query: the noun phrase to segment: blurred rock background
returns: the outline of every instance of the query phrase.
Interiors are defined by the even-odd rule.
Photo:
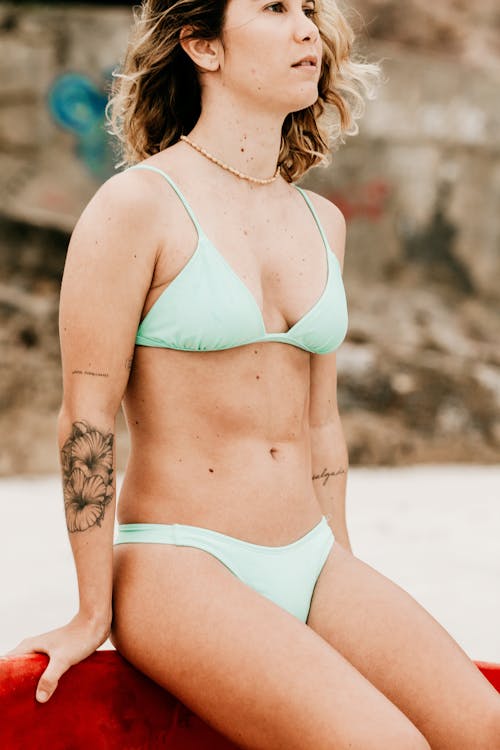
[[[381,60],[385,81],[360,124],[360,133],[336,150],[331,167],[312,170],[300,184],[326,195],[342,209],[349,223],[344,274],[350,313],[349,333],[338,354],[339,398],[352,464],[391,465],[430,462],[500,463],[500,6],[496,0],[478,0],[473,4],[455,0],[352,0],[349,17],[358,35],[357,48],[370,60]],[[0,475],[58,471],[55,422],[62,392],[57,324],[58,291],[69,237],[76,220],[100,184],[115,172],[109,139],[104,130],[104,108],[111,73],[125,50],[132,4],[0,3]],[[118,468],[125,464],[127,437],[122,416],[118,421]]]

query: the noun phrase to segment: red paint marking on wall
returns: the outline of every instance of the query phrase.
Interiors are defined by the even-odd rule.
[[[60,211],[69,212],[75,208],[75,201],[74,197],[69,195],[69,191],[62,192],[57,189],[43,188],[38,195],[38,204],[41,208],[56,211]]]
[[[332,191],[325,196],[334,203],[342,212],[347,220],[357,217],[364,217],[374,221],[378,220],[384,215],[386,199],[391,193],[392,187],[389,183],[382,180],[373,180],[363,184],[357,184],[352,187],[345,188],[341,191]]]

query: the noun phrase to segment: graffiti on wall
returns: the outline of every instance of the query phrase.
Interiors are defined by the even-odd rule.
[[[66,72],[55,79],[47,93],[47,105],[51,115],[58,126],[71,132],[75,138],[75,151],[79,159],[97,180],[103,181],[114,173],[110,136],[106,133],[105,126],[104,112],[108,97],[106,93],[111,76],[111,68],[103,73],[103,83],[100,87],[86,75],[78,72]]]
[[[386,202],[392,188],[389,182],[380,179],[377,179],[366,182],[358,183],[351,185],[348,190],[345,186],[341,191],[331,191],[325,196],[331,201],[341,210],[347,220],[360,217],[363,217],[373,221],[378,221],[386,211]]]

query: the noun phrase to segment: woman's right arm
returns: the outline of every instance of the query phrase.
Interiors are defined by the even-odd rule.
[[[63,394],[57,425],[65,517],[78,579],[79,609],[74,618],[62,628],[24,640],[9,654],[39,651],[49,654],[50,661],[38,684],[37,699],[43,688],[50,698],[65,670],[96,650],[108,637],[112,616],[112,564],[116,477],[115,422],[131,368],[137,330],[146,295],[149,289],[160,243],[154,197],[148,181],[136,173],[115,175],[101,186],[84,210],[73,231],[68,249],[61,288],[59,323],[62,362]]]

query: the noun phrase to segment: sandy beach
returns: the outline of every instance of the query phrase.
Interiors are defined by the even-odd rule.
[[[350,468],[347,495],[348,526],[354,554],[403,587],[441,623],[473,660],[500,662],[500,464],[496,466],[428,465],[403,468]],[[24,637],[61,626],[73,616],[78,606],[76,574],[64,518],[60,477],[53,475],[0,479],[0,498],[5,526],[0,553],[0,584],[3,596],[0,624],[0,654],[12,648]],[[100,648],[113,648],[107,640]],[[123,478],[118,474],[118,489]]]

